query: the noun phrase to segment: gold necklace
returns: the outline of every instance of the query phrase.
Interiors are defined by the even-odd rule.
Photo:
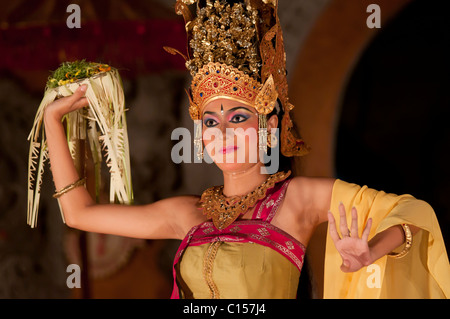
[[[216,186],[209,188],[203,192],[200,201],[200,205],[203,209],[203,213],[207,216],[207,218],[212,220],[216,228],[220,230],[224,229],[234,222],[240,215],[246,213],[251,208],[261,199],[265,197],[267,190],[273,187],[277,183],[286,179],[291,173],[290,171],[286,172],[279,172],[268,177],[264,182],[251,192],[245,195],[227,197],[223,195],[223,186]]]

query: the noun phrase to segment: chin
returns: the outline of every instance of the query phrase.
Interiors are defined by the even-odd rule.
[[[235,173],[244,172],[253,169],[262,165],[259,161],[259,157],[258,155],[251,157],[247,149],[244,154],[237,152],[226,154],[218,154],[213,148],[213,152],[209,152],[207,148],[205,148],[209,156],[217,167],[224,173]]]
[[[248,171],[257,167],[261,166],[260,164],[256,163],[227,163],[221,162],[223,163],[217,163],[215,162],[216,165],[222,172],[227,173],[238,173]]]

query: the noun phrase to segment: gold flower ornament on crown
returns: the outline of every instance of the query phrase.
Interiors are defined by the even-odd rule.
[[[255,108],[260,118],[260,130],[266,128],[266,116],[272,112],[279,101],[284,112],[281,122],[281,153],[286,156],[301,156],[309,153],[309,148],[303,141],[295,130],[289,113],[294,107],[288,100],[288,87],[286,75],[286,60],[282,32],[277,13],[278,4],[277,0],[244,0],[240,1],[212,0],[177,0],[175,7],[176,13],[184,17],[188,40],[187,56],[172,48],[164,47],[170,54],[179,54],[184,57],[188,69],[193,77],[188,96],[190,101],[189,112],[192,120],[199,120],[205,105],[216,99],[222,98],[234,100]],[[195,14],[189,8],[196,3]]]
[[[215,99],[224,98],[235,100],[255,108],[259,114],[267,115],[272,111],[275,106],[278,95],[275,89],[273,78],[271,76],[266,81],[264,86],[243,72],[225,64],[210,62],[203,67],[194,77],[191,86],[192,96],[189,111],[192,119],[197,120],[201,118],[200,113],[204,106]]]

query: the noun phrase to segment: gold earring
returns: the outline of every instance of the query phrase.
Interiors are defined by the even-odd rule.
[[[258,119],[258,128],[259,146],[259,150],[261,150],[265,152],[267,152],[267,138],[268,134],[267,129],[267,118],[265,114],[259,114]]]
[[[267,146],[271,148],[275,148],[276,147],[278,143],[278,139],[276,135],[269,132],[268,135],[267,142]]]
[[[195,130],[194,141],[194,148],[196,151],[196,156],[198,160],[202,160],[203,158],[203,150],[202,131],[202,122],[198,120],[194,121]]]

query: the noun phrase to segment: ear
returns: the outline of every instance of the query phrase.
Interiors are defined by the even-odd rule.
[[[276,115],[272,115],[267,121],[267,129],[269,133],[271,129],[274,128],[274,129],[278,127],[278,121],[279,123],[278,116]]]

